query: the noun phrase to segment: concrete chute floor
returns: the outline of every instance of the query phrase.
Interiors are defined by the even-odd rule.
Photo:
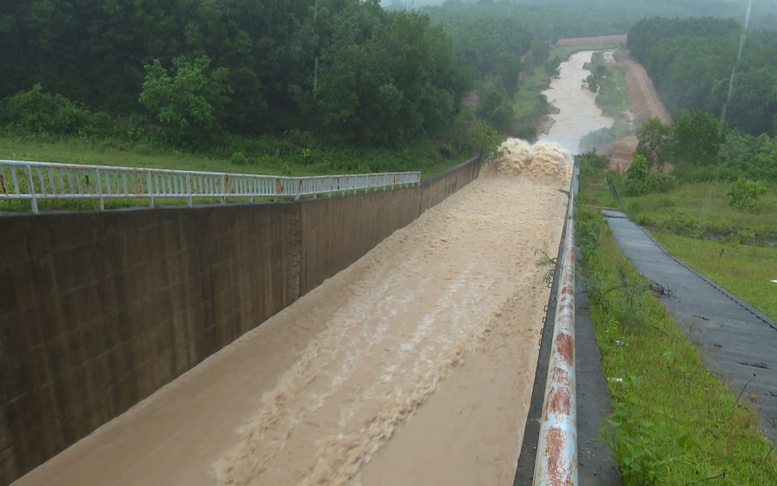
[[[509,142],[507,158],[483,169],[481,177],[389,238],[355,264],[171,384],[18,481],[18,485],[151,484],[342,484],[359,481],[365,484],[508,484],[512,482],[534,377],[540,331],[549,290],[542,281],[544,269],[535,264],[539,247],[551,254],[557,248],[566,207],[571,165],[569,154],[548,143],[533,147],[516,140]]]

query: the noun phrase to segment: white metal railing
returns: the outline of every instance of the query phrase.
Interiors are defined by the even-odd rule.
[[[186,199],[191,208],[194,198],[220,198],[223,205],[230,198],[249,198],[252,203],[255,197],[293,197],[296,201],[302,196],[314,196],[342,192],[416,185],[420,183],[420,172],[408,172],[302,177],[289,177],[262,175],[222,173],[55,163],[0,160],[0,200],[29,200],[33,212],[38,214],[38,201],[56,199],[98,199],[100,210],[104,210],[104,199],[135,198],[148,198],[150,207],[155,207],[155,199],[164,198]]]

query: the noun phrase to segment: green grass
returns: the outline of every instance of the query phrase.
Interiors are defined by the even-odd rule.
[[[365,167],[358,165],[344,167],[336,165],[324,167],[320,164],[285,163],[281,165],[263,163],[260,158],[256,164],[238,165],[230,163],[229,158],[187,153],[170,149],[157,149],[144,145],[138,145],[136,150],[124,150],[78,140],[64,140],[56,142],[45,142],[13,137],[0,137],[0,159],[5,159],[99,165],[219,172],[295,176],[365,172]],[[389,157],[411,159],[415,157],[422,162],[421,177],[425,179],[463,162],[467,157],[447,159],[440,156],[434,143],[418,143],[404,153],[384,151]],[[63,199],[59,200],[39,200],[38,205],[41,210],[97,210],[99,206],[97,199]],[[149,207],[149,200],[145,198],[123,198],[119,199],[104,199],[105,208]],[[0,211],[29,211],[31,207],[28,201],[0,201]],[[187,204],[187,199],[159,198],[154,201],[156,206],[178,206]],[[351,160],[360,157],[359,149],[342,150],[341,157]],[[220,198],[194,198],[193,204],[221,204]],[[363,157],[375,159],[383,155],[380,150],[364,150]],[[228,198],[229,203],[248,203],[250,198]],[[337,156],[337,148],[329,151],[333,159]],[[254,198],[255,202],[273,200],[269,198]]]
[[[254,166],[237,166],[229,163],[229,159],[172,151],[153,150],[154,154],[147,154],[141,145],[139,152],[128,151],[76,141],[63,141],[54,143],[37,141],[14,137],[0,137],[0,158],[4,159],[86,164],[131,167],[140,167],[239,173],[258,173],[279,174],[272,167]]]
[[[777,241],[777,192],[773,189],[758,201],[757,212],[732,208],[726,193],[729,185],[725,183],[687,183],[665,194],[653,194],[625,198],[627,212],[631,219],[651,228],[654,235],[670,252],[737,295],[777,320],[777,284],[770,284],[770,280],[777,279],[777,248],[772,247]]]
[[[582,209],[577,213],[578,243],[583,251],[584,271],[589,284],[590,307],[613,405],[616,436],[613,443],[615,456],[621,467],[626,485],[683,485],[717,476],[708,483],[719,485],[754,485],[773,484],[777,473],[777,458],[773,447],[758,431],[753,410],[739,401],[704,366],[699,352],[675,324],[659,301],[646,288],[646,283],[622,255],[603,219],[595,210]]]
[[[630,109],[628,102],[628,95],[627,86],[623,69],[618,66],[608,66],[607,74],[600,88],[596,101],[598,106],[605,110],[613,113],[626,112]]]
[[[263,157],[258,153],[252,154],[252,163],[244,165],[232,164],[228,156],[221,157],[211,154],[188,153],[180,150],[153,147],[146,144],[138,144],[125,150],[108,145],[75,139],[66,139],[54,142],[0,136],[0,158],[5,159],[118,166],[235,173],[297,176],[419,170],[428,175],[457,164],[469,158],[472,154],[454,156],[448,159],[442,156],[434,140],[420,140],[403,149],[397,150],[351,146],[321,145],[308,148],[278,141],[275,145],[280,156]],[[273,143],[264,142],[272,149]]]
[[[673,254],[713,280],[767,314],[777,323],[777,284],[769,282],[777,279],[777,248],[764,248],[725,242],[694,239],[673,235],[664,231],[655,231],[652,235]]]
[[[649,194],[641,196],[625,198],[627,212],[632,219],[644,225],[669,231],[683,236],[706,237],[730,237],[742,232],[753,232],[757,241],[772,238],[777,231],[777,191],[774,187],[758,201],[757,211],[746,211],[733,208],[729,204],[729,198],[726,194],[729,183],[687,183],[670,192]]]

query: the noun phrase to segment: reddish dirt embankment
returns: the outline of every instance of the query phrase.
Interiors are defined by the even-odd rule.
[[[671,117],[661,101],[653,84],[644,67],[630,57],[626,51],[621,53],[620,58],[616,64],[624,69],[628,92],[629,103],[635,127],[646,119],[652,117],[658,117],[665,123],[671,123]],[[630,164],[636,150],[638,141],[636,136],[632,135],[617,141],[610,145],[606,151],[611,157],[610,168],[619,171],[626,170]]]

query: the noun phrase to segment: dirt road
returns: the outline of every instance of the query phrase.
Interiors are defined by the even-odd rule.
[[[623,53],[617,65],[625,68],[626,78],[628,87],[629,101],[635,120],[639,122],[649,117],[658,117],[665,123],[671,123],[671,117],[662,102],[651,80],[643,66],[629,57],[627,53]]]
[[[653,84],[644,67],[629,57],[627,53],[622,53],[617,65],[624,68],[626,81],[628,88],[628,95],[632,118],[636,126],[643,121],[650,117],[658,117],[665,123],[671,123],[671,117],[662,102]],[[630,164],[636,150],[638,140],[636,136],[629,136],[611,144],[606,153],[611,154],[610,168],[621,171],[626,170]]]
[[[480,178],[387,239],[365,257],[253,331],[124,414],[20,480],[18,485],[185,485],[238,484],[242,485],[431,484],[512,484],[533,381],[539,334],[549,291],[542,281],[543,269],[535,266],[537,248],[556,251],[567,199],[558,189],[568,188],[570,155],[546,144],[533,149],[521,141],[511,141],[508,158],[484,170]]]

